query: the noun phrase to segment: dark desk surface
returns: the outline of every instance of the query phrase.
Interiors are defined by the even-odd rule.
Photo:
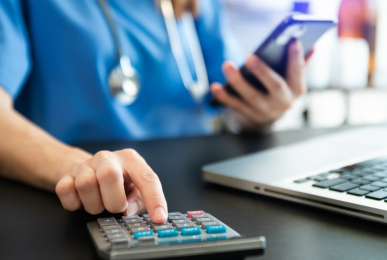
[[[299,260],[338,259],[387,259],[387,226],[306,206],[203,182],[201,178],[201,165],[274,146],[282,145],[330,132],[335,130],[310,130],[282,132],[260,137],[226,135],[137,142],[93,144],[81,146],[92,153],[102,149],[114,150],[130,147],[140,152],[159,176],[162,182],[170,211],[204,210],[214,214],[243,235],[265,235],[269,244],[263,256],[256,259],[295,259]],[[97,216],[92,216],[83,211],[68,212],[63,209],[56,195],[4,179],[0,179],[0,259],[84,259],[96,259],[97,257],[86,229],[87,222],[96,220]],[[112,215],[105,212],[99,216],[107,216]]]

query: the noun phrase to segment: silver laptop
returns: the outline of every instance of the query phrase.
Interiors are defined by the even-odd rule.
[[[252,192],[296,202],[379,222],[387,223],[387,126],[382,127],[369,127],[346,130],[288,145],[274,148],[243,156],[203,166],[203,177],[206,181],[236,188]]]

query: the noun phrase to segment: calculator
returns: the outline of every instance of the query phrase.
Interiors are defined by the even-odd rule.
[[[137,215],[133,216],[123,216],[120,220],[113,217],[105,218],[98,218],[96,222],[90,222],[87,224],[88,230],[99,256],[105,259],[171,259],[179,257],[196,259],[197,256],[201,259],[242,259],[246,256],[258,255],[262,254],[266,246],[266,240],[264,236],[254,237],[243,237],[238,233],[220,220],[212,215],[201,210],[197,211],[189,211],[185,214],[178,212],[172,212],[168,214],[168,219],[165,223],[157,224],[152,222],[148,214]]]

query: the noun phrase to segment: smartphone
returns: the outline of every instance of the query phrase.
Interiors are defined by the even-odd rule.
[[[312,49],[316,41],[328,30],[337,25],[337,21],[335,19],[313,16],[315,15],[291,15],[282,21],[279,25],[254,53],[256,55],[281,76],[285,77],[286,71],[288,52],[288,45],[295,39],[299,39],[304,47],[304,56],[308,55]],[[242,77],[258,90],[266,94],[269,92],[267,90],[263,85],[244,65],[240,70]],[[228,82],[223,87],[230,94],[239,98],[239,95]],[[213,107],[223,105],[214,98],[210,102]]]

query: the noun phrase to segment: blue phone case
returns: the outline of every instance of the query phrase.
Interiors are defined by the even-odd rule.
[[[281,23],[271,34],[254,53],[256,55],[281,76],[286,77],[286,70],[289,44],[295,39],[299,39],[303,45],[305,56],[311,51],[315,43],[324,33],[337,24],[336,20],[317,17],[312,15],[291,15],[282,21]],[[243,77],[253,86],[260,91],[266,94],[269,92],[267,90],[263,85],[244,65],[240,70]],[[230,94],[239,98],[239,95],[232,87],[229,83],[225,83],[224,89]],[[222,104],[215,99],[211,99],[211,106],[218,106]]]

